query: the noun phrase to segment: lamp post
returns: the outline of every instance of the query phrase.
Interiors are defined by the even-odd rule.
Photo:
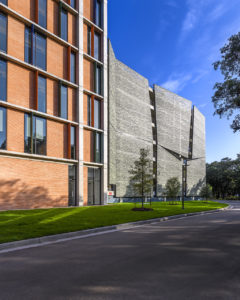
[[[182,208],[184,211],[184,198],[186,197],[187,193],[187,168],[189,165],[188,166],[188,161],[191,161],[200,159],[203,157],[198,157],[200,158],[183,158],[182,171]]]

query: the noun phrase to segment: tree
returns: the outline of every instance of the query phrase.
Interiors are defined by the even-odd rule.
[[[228,42],[225,46],[220,49],[221,55],[221,60],[217,61],[213,64],[215,70],[220,69],[220,70],[224,77],[224,83],[216,83],[214,87],[215,93],[212,99],[215,109],[215,113],[221,117],[226,116],[228,119],[234,115],[235,115],[231,126],[234,132],[240,131],[240,114],[234,114],[239,110],[240,106],[240,32],[229,38]]]
[[[203,186],[200,192],[200,196],[204,198],[205,198],[206,201],[208,199],[211,198],[212,194],[212,188],[210,184],[205,184],[207,185]]]
[[[129,172],[132,176],[130,178],[136,196],[141,196],[142,200],[142,209],[144,206],[144,197],[149,195],[151,192],[153,184],[153,175],[152,162],[150,158],[148,157],[149,155],[149,150],[147,149],[140,149],[140,155],[139,159],[134,162],[134,164],[129,171]]]
[[[181,186],[179,181],[177,177],[173,177],[169,179],[168,180],[165,187],[167,197],[171,199],[176,199],[179,194],[180,190],[180,186]],[[173,205],[173,202],[172,203]]]

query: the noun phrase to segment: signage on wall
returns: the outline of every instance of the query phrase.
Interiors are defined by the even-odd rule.
[[[114,191],[108,191],[108,196],[114,196]]]

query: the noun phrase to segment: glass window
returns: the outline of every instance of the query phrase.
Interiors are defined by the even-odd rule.
[[[0,107],[0,149],[5,150],[6,150],[6,137],[7,139],[6,132],[6,109],[2,107]]]
[[[67,41],[68,39],[68,14],[66,10],[62,8],[61,9],[60,15],[61,19],[60,34],[60,36],[61,38]]]
[[[25,125],[24,134],[24,149],[25,153],[31,153],[41,155],[46,155],[46,120],[42,118],[34,116],[27,114],[25,114],[24,127]]]
[[[88,32],[87,41],[88,41],[87,45],[88,49],[87,48],[88,54],[89,55],[91,55],[91,28],[92,27],[88,26]]]
[[[3,50],[1,51],[7,52],[7,19],[6,15],[5,15],[1,13],[0,14],[0,50]]]
[[[100,205],[101,203],[101,169],[99,168],[88,168],[88,205]]]
[[[98,100],[94,99],[94,127],[100,129],[101,127],[101,102]]]
[[[40,76],[38,76],[38,111],[40,111],[45,113],[46,111],[46,79],[44,77]]]
[[[34,26],[31,27],[33,28],[25,27],[25,62],[35,65],[40,68],[46,70],[46,38],[42,35],[34,30]]]
[[[47,0],[38,0],[38,21],[39,25],[45,28],[47,27]]]
[[[102,159],[101,158],[101,134],[96,132],[95,135],[95,162],[97,163],[101,163]]]
[[[2,3],[6,5],[9,4],[7,2],[9,1],[5,0],[0,0],[0,3]]]
[[[76,159],[76,128],[73,126],[71,126],[71,159]]]
[[[94,35],[94,58],[98,59],[96,60],[101,60],[101,35],[95,32]]]
[[[67,119],[68,117],[68,88],[66,86],[62,85],[60,87],[60,106],[59,104],[60,110],[60,115],[58,115],[62,118]]]
[[[95,0],[95,24],[100,27],[102,27],[102,1],[100,0]]]
[[[100,96],[102,92],[102,74],[101,67],[98,65],[96,65],[95,72],[95,93],[99,94]]]
[[[71,52],[71,58],[70,56],[71,64],[71,79],[70,77],[71,82],[75,83],[76,81],[76,57],[75,53]]]
[[[87,107],[88,119],[87,117],[88,126],[92,126],[92,105],[91,96],[88,95],[87,98]]]
[[[42,118],[36,117],[34,115],[33,120],[33,153],[36,154],[42,155],[46,155],[46,120]]]
[[[25,27],[25,44],[24,48],[25,52],[25,62],[29,63],[30,65],[32,62],[32,37],[31,28],[27,27]]]
[[[46,70],[46,38],[42,35],[37,32],[34,33],[35,37],[34,61],[33,64],[42,69]]]
[[[75,1],[76,0],[71,0],[70,3],[70,4],[74,9],[76,4]]]
[[[0,100],[2,101],[6,101],[7,99],[7,65],[6,61],[0,59]]]
[[[24,117],[24,152],[27,153],[32,153],[32,120],[31,115],[27,114],[25,114]]]

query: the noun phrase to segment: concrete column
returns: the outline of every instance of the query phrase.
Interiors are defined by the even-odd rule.
[[[79,142],[78,149],[79,153],[78,154],[79,159],[78,172],[78,183],[77,194],[79,206],[83,206],[83,151],[83,1],[79,1],[79,9],[78,30],[78,39],[79,43],[78,45],[79,49],[78,62],[78,76],[79,80],[78,101],[78,113],[79,119],[78,117],[79,129],[79,134],[78,138]]]

